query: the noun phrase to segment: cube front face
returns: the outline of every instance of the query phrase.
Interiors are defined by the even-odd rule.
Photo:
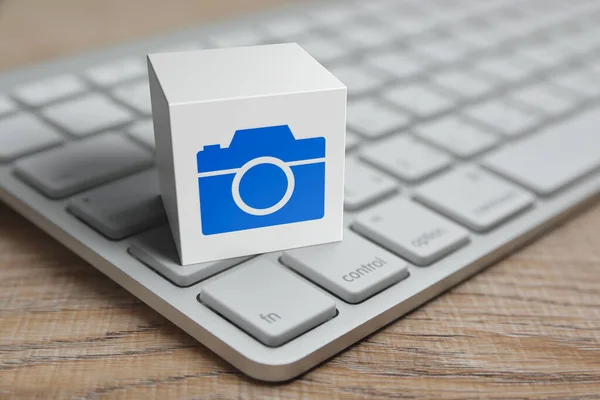
[[[183,265],[342,240],[345,123],[346,113],[346,89],[342,85],[312,91],[180,104],[169,104],[169,120],[172,156],[163,154],[163,149],[157,149],[157,157],[171,160],[175,194],[162,195],[174,200],[174,204],[165,204],[172,228],[177,225],[179,231],[175,235]],[[159,169],[170,162],[159,162]],[[167,176],[160,171],[160,178]],[[159,135],[169,132],[155,132]],[[171,221],[176,214],[177,221]]]

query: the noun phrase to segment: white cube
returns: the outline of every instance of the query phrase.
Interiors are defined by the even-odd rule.
[[[271,45],[148,55],[148,64],[156,145],[156,152],[162,198],[176,245],[183,265],[325,243],[341,240],[343,227],[343,191],[346,103],[346,87],[297,44]]]

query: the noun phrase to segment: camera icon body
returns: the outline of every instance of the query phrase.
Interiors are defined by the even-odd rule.
[[[319,219],[323,218],[325,207],[325,165],[326,143],[324,137],[295,139],[288,125],[281,125],[236,131],[229,147],[224,149],[217,145],[207,145],[196,154],[200,203],[201,227],[203,235],[212,235]]]

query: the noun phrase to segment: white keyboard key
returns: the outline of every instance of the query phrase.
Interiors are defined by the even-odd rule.
[[[349,54],[351,50],[341,40],[337,38],[317,36],[312,36],[298,40],[298,44],[314,58],[321,63],[326,64],[339,59]]]
[[[417,126],[414,131],[418,136],[429,142],[450,152],[458,157],[465,158],[472,157],[490,149],[496,145],[498,141],[496,136],[473,124],[458,116],[449,116],[435,121]]]
[[[85,73],[85,76],[91,81],[100,86],[111,86],[126,81],[145,77],[147,74],[147,66],[143,59],[131,58],[125,58],[127,59],[122,59],[88,69]]]
[[[478,232],[486,232],[527,208],[533,204],[534,198],[531,194],[495,176],[476,167],[467,166],[447,173],[419,187],[414,195],[417,200],[456,221]]]
[[[219,48],[232,47],[259,45],[264,39],[263,35],[253,28],[241,28],[236,30],[229,30],[222,33],[213,35],[209,38],[209,42],[215,47]]]
[[[24,180],[49,197],[54,199],[66,197],[141,170],[151,166],[154,158],[146,151],[117,133],[108,133],[87,139],[75,142],[17,161],[15,171]]]
[[[513,82],[525,79],[536,73],[539,69],[539,64],[525,57],[513,54],[497,56],[491,58],[486,58],[481,60],[475,64],[475,68],[490,75],[501,79],[506,82]]]
[[[314,19],[320,22],[324,25],[328,26],[344,22],[353,18],[357,14],[357,10],[353,7],[349,7],[348,5],[340,3],[334,3],[332,4],[321,5],[320,7],[316,8],[312,15]]]
[[[244,261],[250,257],[240,257],[196,264],[192,264],[184,266],[180,264],[179,257],[171,232],[168,225],[164,225],[160,227],[144,233],[135,238],[129,249],[130,254],[175,284],[184,287],[190,286],[210,277]]]
[[[600,112],[595,108],[573,118],[550,127],[534,135],[495,151],[484,159],[484,165],[488,168],[527,187],[541,195],[551,195],[587,174],[600,167],[600,135],[597,130],[600,125]]]
[[[279,346],[334,317],[336,313],[335,302],[321,291],[311,286],[284,268],[264,259],[249,261],[234,271],[207,284],[200,293],[200,300],[214,310],[266,345],[273,347]]]
[[[383,85],[384,81],[380,74],[375,73],[354,65],[347,65],[343,66],[337,66],[330,69],[331,73],[347,86],[348,94],[350,96],[359,95],[376,89]]]
[[[407,182],[413,182],[421,180],[433,174],[448,168],[451,164],[451,158],[444,153],[420,142],[409,136],[403,135],[380,141],[364,148],[360,152],[360,158],[369,163]]]
[[[469,242],[469,235],[465,229],[412,201],[401,198],[394,198],[360,214],[352,226],[355,231],[382,246],[417,265],[429,265],[456,250]]]
[[[473,49],[467,43],[454,39],[447,38],[433,41],[426,41],[422,43],[416,43],[414,46],[414,50],[419,53],[440,63],[455,63],[460,61],[466,57]]]
[[[519,53],[544,66],[549,68],[553,68],[569,60],[571,56],[569,50],[564,46],[556,43],[548,42],[536,43],[519,49]]]
[[[130,135],[133,138],[140,143],[153,150],[155,149],[155,142],[153,122],[152,119],[148,119],[144,120],[138,121],[128,127],[127,131]]]
[[[512,93],[509,97],[517,104],[533,109],[537,109],[550,116],[557,116],[568,112],[576,108],[579,104],[578,99],[572,94],[563,89],[545,84],[538,84],[526,87]]]
[[[293,39],[301,35],[311,29],[313,25],[311,21],[306,18],[294,16],[283,16],[274,18],[262,24],[262,28],[268,33],[276,38]]]
[[[387,53],[375,55],[368,57],[367,62],[372,68],[382,70],[399,79],[410,79],[424,73],[430,65],[431,62],[418,55],[408,51],[395,51]]]
[[[11,161],[21,156],[48,148],[63,142],[62,136],[54,129],[31,114],[20,113],[0,119],[0,163]]]
[[[17,111],[17,108],[13,101],[8,98],[7,96],[1,95],[0,96],[0,117],[8,114]]]
[[[431,81],[438,86],[444,89],[468,99],[481,97],[487,95],[493,91],[498,86],[492,80],[472,70],[464,69],[459,70],[449,70],[441,72],[432,76]]]
[[[359,303],[404,279],[409,275],[407,263],[396,256],[350,231],[345,231],[343,242],[300,248],[286,251],[282,257],[283,263],[302,275],[340,297],[346,302],[354,304]]]
[[[73,75],[65,74],[26,84],[17,88],[13,93],[15,97],[26,104],[34,107],[43,105],[49,102],[61,99],[82,93],[86,90],[86,86],[80,79]]]
[[[554,76],[549,79],[559,87],[565,88],[571,91],[587,98],[595,98],[600,96],[600,77],[585,69],[577,69],[573,70],[570,70]]]
[[[346,132],[346,136],[345,147],[346,152],[353,150],[358,147],[361,142],[361,141],[360,137],[356,134],[352,132],[347,130]]]
[[[447,111],[451,109],[455,104],[455,100],[437,91],[429,85],[425,84],[409,84],[399,86],[389,90],[385,91],[383,95],[385,99],[396,105],[411,112],[421,118],[428,118]]]
[[[526,111],[510,104],[502,100],[495,100],[489,102],[478,104],[471,107],[466,110],[466,115],[481,123],[490,127],[496,131],[510,137],[518,136],[527,132],[536,127],[540,123],[541,118],[538,114]]]
[[[382,102],[371,98],[349,102],[347,113],[347,123],[349,128],[365,137],[372,138],[377,138],[389,133],[397,132],[408,125],[412,118],[405,113],[389,106]]]
[[[388,196],[398,191],[398,186],[394,180],[377,171],[371,167],[353,158],[347,158],[345,167],[344,204],[345,210],[356,210],[371,204]]]
[[[154,52],[157,53],[163,53],[178,52],[198,50],[206,49],[208,47],[203,43],[191,41],[178,42],[180,43],[171,44],[166,47],[163,47]]]
[[[386,29],[381,24],[377,25],[372,23],[356,23],[349,26],[343,25],[340,27],[335,27],[339,34],[349,41],[356,45],[367,47],[372,47],[381,46],[394,39],[393,34]]]
[[[41,114],[46,118],[66,131],[76,136],[85,136],[122,125],[132,121],[134,117],[132,113],[101,95],[99,94],[91,94],[86,96],[63,102],[42,109]]]
[[[117,87],[112,93],[114,97],[143,114],[148,116],[152,114],[149,84],[147,81],[141,81],[128,84]]]
[[[161,200],[157,172],[153,170],[134,175],[92,190],[71,200],[67,209],[73,214],[90,225],[104,235],[113,240],[119,240],[167,222],[163,205]]]

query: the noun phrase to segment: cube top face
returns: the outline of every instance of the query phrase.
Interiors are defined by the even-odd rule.
[[[325,243],[341,240],[343,227],[343,182],[345,150],[346,88],[342,85],[324,86],[319,78],[303,82],[304,90],[281,90],[258,95],[257,84],[251,97],[247,87],[241,95],[229,87],[227,97],[205,98],[201,101],[170,102],[164,83],[172,78],[170,72],[164,77],[156,68],[149,71],[156,144],[156,154],[163,201],[183,265]],[[316,71],[328,80],[330,73],[313,60],[307,69],[310,76]],[[291,87],[299,82],[279,83],[281,75],[273,74],[268,78],[277,81],[264,87]],[[248,47],[258,51],[260,57],[263,48],[276,46]],[[265,80],[269,75],[260,71]],[[208,50],[207,54],[218,54]]]
[[[296,43],[269,45],[169,53],[148,55],[149,63],[160,80],[162,90],[169,104],[226,100],[235,98],[265,96],[343,88],[346,87]]]

